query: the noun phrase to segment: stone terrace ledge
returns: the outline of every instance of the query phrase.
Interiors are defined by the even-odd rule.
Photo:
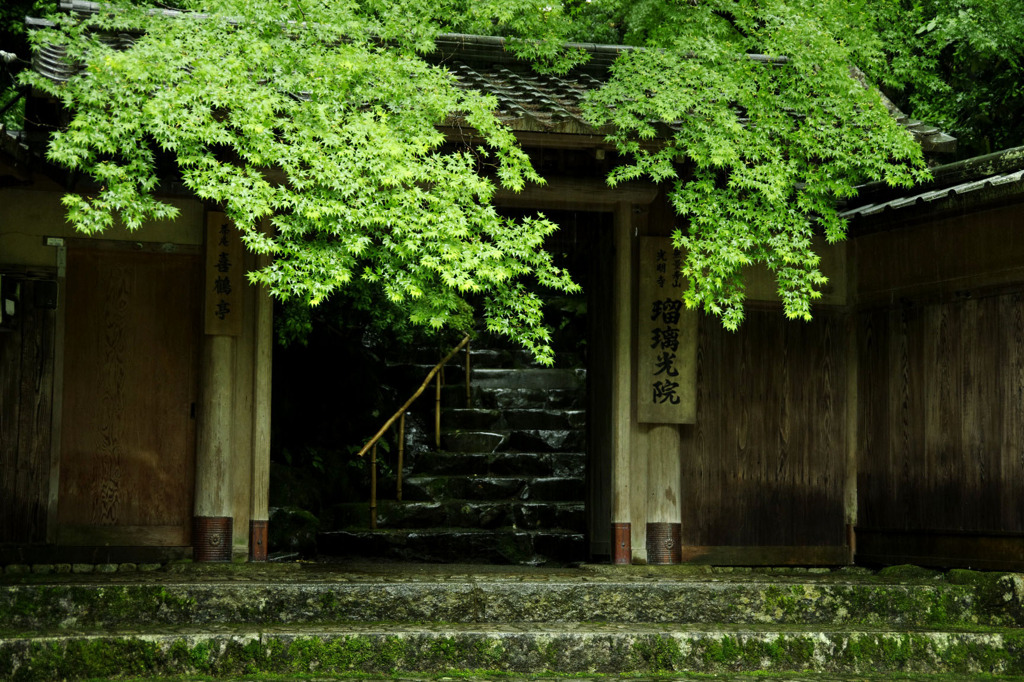
[[[1024,674],[1024,575],[955,570],[943,573],[912,567],[895,567],[877,572],[859,568],[825,569],[583,565],[574,568],[350,562],[270,564],[170,564],[157,570],[77,573],[6,571],[0,580],[0,679],[31,680],[180,676],[322,675],[329,678],[413,679],[421,675],[492,679],[499,675],[536,680],[552,675],[592,676],[709,675],[728,680],[743,672],[790,680],[1007,679]]]

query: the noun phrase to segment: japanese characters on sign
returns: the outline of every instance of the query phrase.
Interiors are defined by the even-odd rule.
[[[644,237],[640,242],[638,330],[637,379],[638,419],[645,423],[694,423],[696,416],[695,393],[696,334],[696,314],[686,309],[682,301],[681,253],[673,248],[669,238]]]
[[[236,336],[241,333],[243,275],[243,250],[240,236],[237,230],[223,213],[211,212],[207,216],[205,295],[205,333]]]

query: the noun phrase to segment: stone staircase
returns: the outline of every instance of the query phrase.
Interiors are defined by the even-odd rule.
[[[39,680],[170,676],[251,678],[258,674],[328,677],[414,678],[441,675],[490,679],[500,672],[522,680],[535,676],[639,675],[736,679],[739,674],[775,675],[787,680],[1007,679],[1024,673],[1024,577],[961,571],[940,574],[902,568],[877,574],[861,569],[813,572],[795,569],[751,570],[686,567],[592,566],[552,569],[530,567],[402,564],[297,564],[171,565],[152,573],[71,574],[51,565],[46,574],[8,571],[0,578],[0,679],[28,682]]]
[[[443,399],[441,448],[425,447],[422,428],[418,447],[415,436],[404,475],[403,500],[384,499],[394,491],[382,486],[378,506],[378,530],[367,530],[368,503],[343,502],[334,508],[335,524],[341,529],[319,533],[317,547],[320,557],[380,557],[407,561],[562,564],[586,559],[584,539],[585,409],[585,370],[568,366],[580,363],[570,354],[561,354],[559,366],[544,369],[531,364],[521,352],[489,348],[471,351],[471,407],[466,407],[464,366],[454,362],[447,367]],[[428,395],[419,402],[419,423],[432,424],[432,401]],[[433,365],[413,365],[409,376],[424,377]]]

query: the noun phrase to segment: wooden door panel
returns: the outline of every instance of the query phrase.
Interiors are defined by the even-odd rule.
[[[71,249],[68,255],[63,419],[58,517],[58,541],[67,544],[188,545],[192,511],[194,466],[194,407],[197,381],[198,295],[199,256],[173,255],[115,250]]]
[[[21,282],[21,297],[13,328],[0,332],[0,543],[44,543],[47,535],[47,510],[51,464],[50,460],[55,317],[53,309],[35,304],[35,292],[43,283],[26,279]]]

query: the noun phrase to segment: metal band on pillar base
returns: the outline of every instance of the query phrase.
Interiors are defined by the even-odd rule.
[[[268,560],[268,521],[264,520],[250,520],[249,547],[249,562],[260,562]]]
[[[233,517],[217,517],[195,516],[193,524],[193,562],[228,562],[232,561]]]
[[[627,565],[632,563],[631,543],[631,523],[612,523],[612,560],[613,564],[625,564]]]
[[[649,565],[668,565],[681,563],[681,523],[654,522],[646,525],[647,560]]]

